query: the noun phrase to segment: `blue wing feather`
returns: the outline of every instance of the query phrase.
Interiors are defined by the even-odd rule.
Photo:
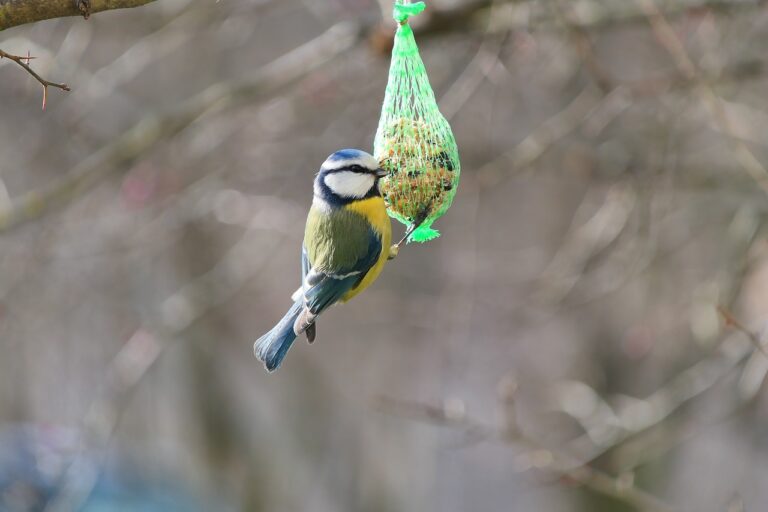
[[[381,255],[382,248],[381,237],[369,228],[367,252],[350,267],[335,269],[333,272],[315,268],[309,259],[306,247],[302,246],[302,278],[303,298],[298,298],[279,323],[269,332],[257,340],[254,345],[254,352],[257,358],[263,361],[269,371],[275,370],[280,364],[296,338],[295,324],[306,308],[314,315],[318,315],[340,299],[349,291],[359,284]],[[315,334],[307,337],[312,340]]]
[[[302,246],[301,262],[302,270],[302,283],[304,283],[307,275],[311,269],[311,265],[309,261],[306,247],[303,243]]]
[[[380,236],[374,230],[369,230],[368,251],[350,267],[341,268],[331,272],[311,268],[304,278],[304,296],[307,307],[313,314],[318,315],[340,299],[350,290],[360,283],[366,274],[379,258],[382,248]]]

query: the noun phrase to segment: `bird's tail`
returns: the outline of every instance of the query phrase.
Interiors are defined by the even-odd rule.
[[[257,358],[264,362],[266,369],[270,372],[278,368],[297,335],[294,330],[294,324],[301,312],[303,307],[302,301],[296,301],[278,324],[254,343],[254,353]]]

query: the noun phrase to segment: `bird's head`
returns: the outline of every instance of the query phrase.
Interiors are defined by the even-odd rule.
[[[332,205],[345,204],[356,200],[379,195],[378,180],[387,174],[372,155],[360,150],[352,149],[344,149],[331,154],[322,165],[315,180],[314,193],[316,197]]]

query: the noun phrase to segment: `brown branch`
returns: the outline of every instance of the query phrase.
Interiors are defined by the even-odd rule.
[[[489,188],[496,185],[502,180],[516,173],[529,168],[557,142],[578,128],[599,106],[615,99],[615,95],[604,96],[594,86],[586,86],[565,108],[546,120],[525,137],[520,143],[485,164],[475,171],[482,187]]]
[[[647,19],[642,9],[632,2],[606,2],[599,0],[585,0],[579,3],[579,17],[570,20],[570,24],[574,27],[592,32],[641,23]],[[561,24],[551,14],[549,3],[532,0],[530,1],[508,1],[507,7],[493,23],[494,31],[513,29],[529,30],[533,28],[540,30],[559,29]],[[687,14],[705,9],[717,13],[724,14],[739,12],[757,11],[766,5],[768,0],[756,0],[749,2],[736,2],[732,0],[659,0],[660,8],[668,19],[678,18]],[[482,19],[487,10],[479,9],[490,0],[476,3],[478,10],[466,12],[462,26],[466,27],[469,19],[469,27],[476,29],[482,26]]]
[[[385,413],[415,421],[463,429],[468,434],[492,441],[523,446],[526,452],[516,458],[523,470],[536,469],[556,474],[565,480],[575,482],[599,494],[613,498],[639,511],[671,512],[676,509],[653,495],[634,486],[633,482],[620,477],[614,477],[595,468],[581,463],[567,454],[544,447],[538,442],[522,432],[516,425],[503,425],[497,426],[484,423],[467,416],[462,408],[452,407],[450,401],[442,406],[409,401],[398,400],[387,397],[379,397],[376,404],[378,409]],[[504,403],[505,407],[511,407],[513,403]]]
[[[0,0],[0,31],[16,26],[48,19],[73,16],[82,16],[87,19],[91,14],[111,10],[138,7],[154,1],[155,0]]]
[[[10,54],[0,49],[0,59],[6,58],[14,62],[23,68],[43,86],[43,95],[42,108],[44,111],[47,100],[47,90],[49,86],[61,89],[65,91],[71,91],[70,87],[66,84],[53,82],[43,78],[32,69],[29,64],[29,60],[35,58],[28,55],[24,57]]]
[[[718,305],[717,310],[723,318],[725,325],[743,333],[749,340],[764,356],[768,357],[768,351],[765,347],[759,335],[745,327],[724,305]]]
[[[599,61],[595,54],[594,47],[586,28],[578,23],[578,18],[573,11],[572,7],[568,3],[563,4],[560,0],[556,0],[548,4],[553,13],[555,20],[562,25],[570,38],[577,53],[584,64],[585,68],[592,77],[603,94],[609,94],[616,86],[613,79]]]
[[[474,94],[478,88],[489,75],[494,67],[499,64],[501,51],[509,32],[504,32],[499,36],[493,37],[490,32],[490,21],[494,15],[494,11],[501,2],[497,0],[491,0],[491,11],[489,18],[489,24],[484,35],[480,47],[462,72],[442,97],[440,101],[441,110],[446,119],[450,120]]]
[[[695,84],[694,90],[697,94],[701,102],[720,131],[725,134],[736,160],[750,177],[768,194],[768,171],[736,133],[733,123],[726,112],[721,99],[709,84],[704,81],[698,68],[689,55],[680,39],[677,35],[664,14],[659,8],[654,0],[635,0],[648,22],[657,41],[669,54],[677,68],[684,78]]]
[[[250,78],[240,82],[215,84],[164,113],[147,116],[113,141],[85,159],[60,178],[42,189],[32,191],[12,200],[10,205],[0,209],[0,233],[30,220],[38,218],[53,207],[71,200],[111,173],[122,171],[128,165],[156,147],[159,142],[179,133],[206,113],[244,103],[267,92],[287,86],[353,47],[361,36],[361,26],[342,22],[332,27],[323,34],[286,54],[260,69]]]

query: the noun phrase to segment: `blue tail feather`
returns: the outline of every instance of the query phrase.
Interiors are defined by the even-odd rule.
[[[263,361],[267,370],[271,372],[278,368],[290,347],[297,336],[294,330],[294,324],[302,310],[303,305],[303,301],[297,301],[293,305],[275,327],[255,342],[254,347],[254,354],[259,360]]]

